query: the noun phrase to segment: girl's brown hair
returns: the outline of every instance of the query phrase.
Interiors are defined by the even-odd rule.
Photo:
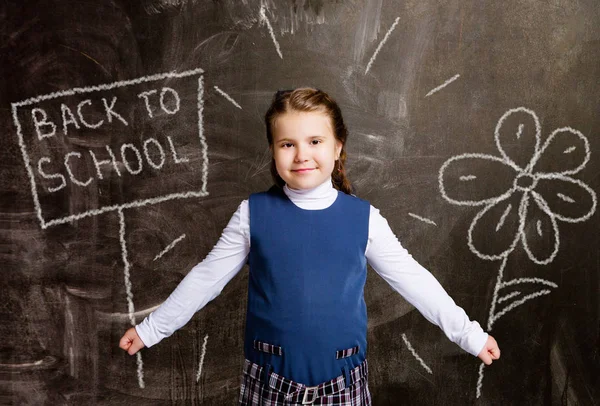
[[[317,89],[306,87],[289,90],[278,91],[274,96],[271,105],[265,115],[265,122],[269,146],[273,147],[273,135],[272,128],[278,116],[290,112],[316,112],[325,114],[330,118],[335,137],[342,145],[340,156],[336,163],[332,175],[332,183],[335,188],[347,194],[352,194],[352,186],[346,175],[345,161],[347,156],[345,148],[348,132],[343,120],[341,111],[335,100],[326,93]],[[277,172],[274,159],[271,160],[271,174],[275,184],[282,187],[286,184]]]

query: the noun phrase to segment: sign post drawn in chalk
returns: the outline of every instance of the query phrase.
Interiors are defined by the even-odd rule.
[[[496,321],[512,310],[532,299],[550,294],[552,289],[559,287],[556,283],[540,278],[517,278],[505,282],[504,272],[508,257],[520,243],[531,261],[540,265],[547,265],[555,259],[560,245],[558,221],[573,223],[585,221],[593,215],[597,206],[596,194],[588,185],[572,176],[581,171],[590,159],[589,141],[581,132],[569,127],[559,128],[553,131],[541,147],[541,124],[534,111],[522,107],[508,110],[500,119],[495,127],[495,140],[500,156],[476,153],[467,153],[451,157],[441,166],[438,179],[441,194],[449,203],[466,206],[483,206],[472,221],[468,231],[468,246],[471,252],[483,260],[501,261],[487,323],[487,330],[491,331]],[[491,193],[486,188],[487,180],[484,175],[506,173],[506,183]],[[530,149],[531,155],[525,159],[517,159],[520,151],[515,152],[505,147],[516,144],[523,149]],[[479,366],[479,374],[476,397],[480,398],[483,381],[484,363]],[[485,244],[488,238],[476,238],[484,235],[495,237],[494,247]],[[539,290],[529,294],[523,294],[522,290],[537,285]],[[503,179],[499,177],[493,183],[500,184]],[[547,247],[547,240],[552,242],[551,247]]]
[[[35,211],[42,229],[109,212],[117,212],[119,221],[119,232],[129,319],[132,326],[136,324],[129,263],[125,235],[125,210],[177,199],[207,196],[208,157],[206,140],[203,131],[204,86],[202,68],[183,72],[170,72],[102,85],[79,88],[38,96],[12,104],[12,114],[24,163],[30,182]],[[122,202],[96,207],[86,203],[69,207],[66,214],[52,209],[57,199],[67,200],[72,191],[84,192],[90,188],[96,188],[101,191],[109,186],[112,179],[127,184],[127,193]],[[140,184],[144,178],[193,172],[199,184],[191,184],[185,179],[166,182],[154,182],[151,189]],[[197,118],[197,125],[181,128],[174,118],[178,113]],[[136,360],[139,387],[144,388],[142,356],[138,351]],[[105,145],[86,148],[90,139],[110,139]],[[182,103],[191,88],[195,92],[194,103]],[[84,140],[75,143],[68,140]]]

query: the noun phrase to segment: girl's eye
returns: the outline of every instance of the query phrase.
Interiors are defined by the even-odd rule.
[[[316,140],[312,140],[311,143],[314,145],[316,145],[322,142],[323,141],[319,140],[315,139]]]
[[[282,144],[282,147],[285,148],[289,148],[293,146],[293,144],[289,143],[286,143]]]

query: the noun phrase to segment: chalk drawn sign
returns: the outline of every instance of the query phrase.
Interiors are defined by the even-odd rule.
[[[12,112],[26,169],[29,176],[34,204],[42,229],[89,216],[181,198],[206,196],[208,159],[206,142],[203,132],[203,70],[197,69],[179,73],[166,73],[103,85],[78,88],[35,97],[12,104]],[[101,207],[85,207],[70,208],[69,213],[56,213],[54,202],[60,198],[66,199],[72,189],[92,189],[107,190],[116,176],[127,186],[123,202],[111,203]],[[196,173],[197,185],[176,175],[190,171]],[[169,176],[169,182],[153,182],[148,188],[148,181],[141,180],[159,176]],[[183,122],[179,117],[198,117],[195,123]],[[102,144],[98,144],[98,134],[110,134]]]
[[[79,88],[43,95],[12,104],[12,113],[26,170],[29,176],[35,209],[42,229],[87,217],[113,211],[119,213],[119,233],[129,320],[132,326],[136,325],[135,312],[125,231],[124,209],[135,208],[175,199],[207,196],[208,163],[207,144],[203,132],[203,106],[204,88],[202,70],[197,69],[178,73],[172,72],[102,85]],[[83,199],[83,205],[69,205],[66,213],[56,209],[56,201],[68,201],[71,195],[109,195],[115,183],[120,191],[116,205],[110,198],[100,199],[105,205],[90,206],[95,199]],[[142,357],[139,351],[136,355],[138,383],[141,388],[145,388]],[[190,123],[177,117],[197,117],[196,123]],[[185,236],[173,242],[170,248]],[[192,177],[181,175],[195,173]]]

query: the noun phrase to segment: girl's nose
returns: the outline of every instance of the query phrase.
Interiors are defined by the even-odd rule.
[[[307,153],[305,148],[298,146],[296,150],[295,159],[296,162],[303,162],[307,160]]]

